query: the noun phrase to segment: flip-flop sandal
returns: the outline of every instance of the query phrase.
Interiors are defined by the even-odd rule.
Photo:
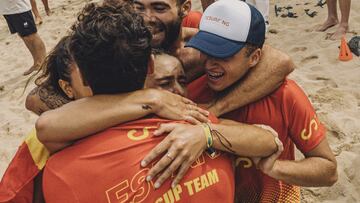
[[[292,12],[288,12],[287,16],[290,18],[296,18],[299,17],[295,14],[297,13]]]
[[[310,12],[309,13],[309,9],[304,9],[306,14],[310,17],[312,18],[317,15],[317,12],[316,11]]]
[[[275,3],[274,9],[275,7],[275,13],[277,18],[279,16],[279,12],[283,11],[282,10],[282,7],[278,7]]]
[[[327,3],[326,0],[323,2],[321,1],[323,0],[319,0],[317,4],[316,3],[315,7],[319,6],[319,7],[323,8],[323,6]]]

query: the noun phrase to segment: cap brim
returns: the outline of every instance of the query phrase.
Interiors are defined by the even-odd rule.
[[[184,46],[187,47],[192,47],[199,50],[204,53],[210,56],[217,58],[227,58],[232,56],[235,54],[245,46],[245,42],[239,42],[227,39],[211,33],[203,31],[199,31],[195,36],[191,38],[189,42]]]

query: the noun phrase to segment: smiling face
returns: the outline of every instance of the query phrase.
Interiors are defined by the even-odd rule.
[[[161,48],[168,49],[178,38],[180,33],[181,27],[182,18],[185,14],[182,10],[183,7],[188,1],[181,5],[177,5],[177,0],[134,0],[134,5],[135,11],[139,12],[143,16],[145,23],[151,31],[152,35],[152,47],[157,48]]]
[[[173,93],[178,94],[182,96],[187,96],[186,83],[186,77],[182,65],[176,57],[163,53],[155,56],[154,67],[154,73],[148,75],[145,84],[145,88],[154,88],[167,90]]]
[[[234,84],[237,81],[244,77],[251,67],[255,66],[258,61],[260,50],[258,50],[254,53],[249,56],[247,54],[247,47],[245,47],[242,49],[233,56],[224,59],[214,58],[210,56],[206,55],[202,53],[200,58],[203,58],[205,62],[205,68],[207,75],[208,83],[209,87],[215,91],[222,91]]]

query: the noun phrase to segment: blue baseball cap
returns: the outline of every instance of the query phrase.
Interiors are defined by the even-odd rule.
[[[184,47],[192,47],[210,56],[217,58],[227,58],[233,56],[238,52],[248,43],[262,47],[265,40],[265,22],[263,16],[257,9],[250,5],[239,0],[219,0],[210,5],[204,12],[201,19],[198,33],[193,37],[190,40]]]

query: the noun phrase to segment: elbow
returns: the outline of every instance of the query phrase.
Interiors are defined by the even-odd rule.
[[[328,181],[326,185],[326,186],[330,186],[329,187],[333,185],[337,182],[338,179],[337,164],[335,159],[333,163],[332,161],[332,165],[329,169],[330,175],[328,179]]]
[[[283,76],[287,77],[290,73],[294,71],[295,67],[295,65],[289,55],[285,55],[281,64]]]
[[[274,71],[273,73],[283,80],[292,72],[294,71],[295,67],[295,65],[289,55],[283,54],[281,57],[279,64],[272,70]]]
[[[46,142],[48,142],[47,137],[49,137],[45,135],[49,134],[47,132],[49,128],[51,122],[49,117],[48,116],[46,112],[45,112],[38,118],[35,124],[36,132],[38,140],[45,145]]]
[[[39,114],[40,110],[39,112],[38,108],[36,95],[33,95],[29,94],[26,98],[25,104],[25,108],[30,111],[36,113],[34,114],[41,115]]]
[[[336,170],[335,174],[330,177],[329,184],[328,185],[329,187],[333,185],[337,182],[338,178],[338,174]]]

